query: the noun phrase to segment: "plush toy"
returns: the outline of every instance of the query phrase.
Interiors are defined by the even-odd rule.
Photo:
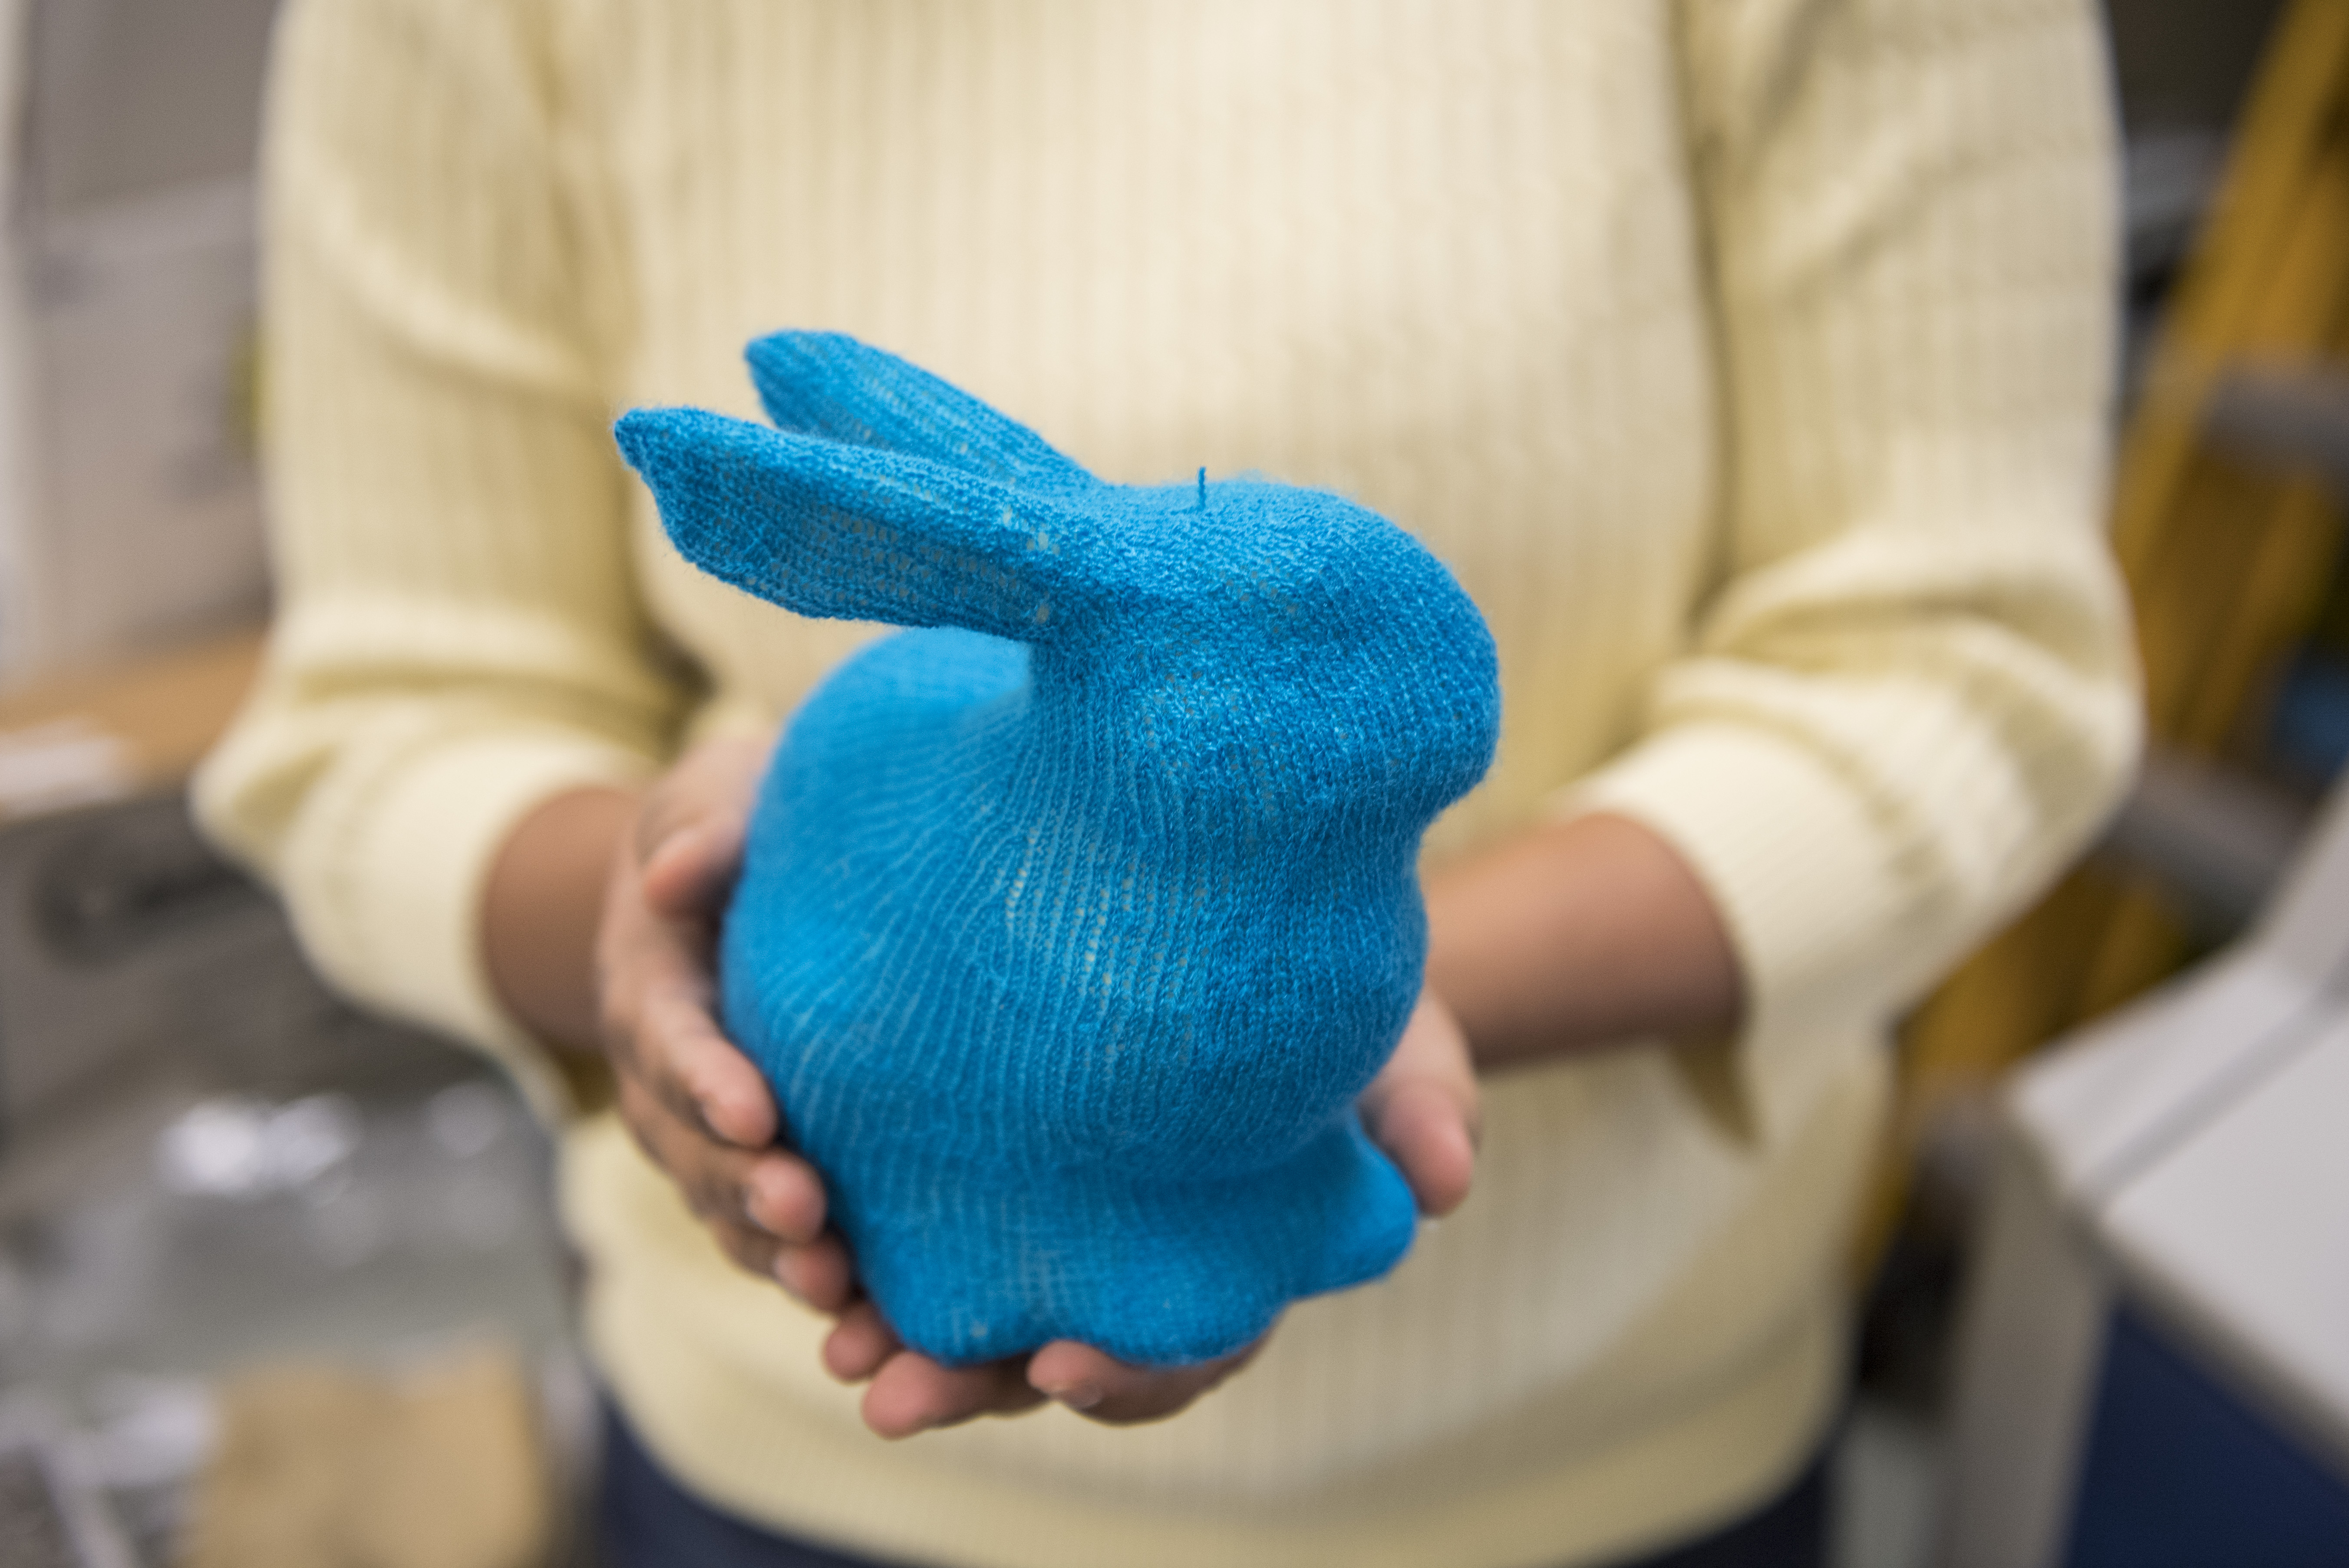
[[[1447,571],[1400,528],[1334,495],[1251,477],[1150,487],[1102,483],[1022,426],[899,359],[840,336],[787,333],[752,344],[748,358],[774,429],[686,408],[629,412],[616,432],[683,555],[724,581],[799,613],[913,626],[848,659],[796,713],[764,780],[718,955],[725,1026],[772,1082],[793,1140],[821,1171],[865,1286],[905,1343],[947,1364],[973,1364],[1071,1337],[1137,1365],[1188,1364],[1229,1353],[1263,1334],[1288,1302],[1381,1275],[1408,1250],[1416,1220],[1408,1187],[1363,1134],[1352,1104],[1392,1052],[1421,987],[1426,933],[1414,863],[1424,827],[1487,768],[1499,724],[1495,651],[1479,615]]]

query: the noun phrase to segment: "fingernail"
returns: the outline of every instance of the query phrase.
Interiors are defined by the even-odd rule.
[[[1096,1385],[1088,1381],[1081,1381],[1061,1388],[1045,1390],[1048,1397],[1073,1411],[1085,1411],[1100,1404],[1103,1397],[1103,1391]]]
[[[778,1256],[772,1266],[773,1276],[783,1288],[796,1297],[803,1297],[805,1293],[801,1281],[796,1278],[797,1253],[787,1251]]]

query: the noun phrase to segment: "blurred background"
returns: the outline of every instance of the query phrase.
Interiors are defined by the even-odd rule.
[[[549,1210],[547,1144],[509,1086],[464,1052],[349,1011],[310,980],[272,899],[209,855],[189,828],[179,788],[249,679],[269,597],[259,525],[254,158],[273,0],[0,0],[0,1564],[299,1562],[326,1518],[359,1513],[353,1562],[568,1562],[593,1407],[569,1338],[567,1262]],[[2349,1165],[2333,1148],[2349,1092],[2349,848],[2324,803],[2349,749],[2349,622],[2335,497],[2349,480],[2349,0],[2106,0],[2125,142],[2127,350],[2114,530],[2141,619],[2155,748],[2139,791],[2087,865],[1920,1009],[1905,1034],[1902,1107],[1856,1251],[1860,1390],[1837,1460],[1840,1563],[2349,1563]]]

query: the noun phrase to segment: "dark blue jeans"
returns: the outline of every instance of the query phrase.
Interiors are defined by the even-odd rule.
[[[605,1469],[599,1504],[603,1568],[916,1568],[911,1564],[844,1552],[779,1534],[719,1511],[693,1497],[668,1477],[640,1446],[616,1409],[605,1406]],[[1824,1453],[1787,1491],[1755,1513],[1713,1535],[1624,1568],[1818,1568],[1824,1560],[1826,1498]]]

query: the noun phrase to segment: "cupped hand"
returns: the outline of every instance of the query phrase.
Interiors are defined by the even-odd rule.
[[[740,866],[747,821],[769,748],[753,741],[727,739],[698,745],[647,792],[616,849],[607,880],[595,949],[602,1035],[615,1075],[618,1112],[647,1156],[669,1174],[734,1262],[779,1283],[818,1311],[837,1314],[855,1295],[853,1270],[838,1234],[827,1230],[823,1186],[811,1165],[776,1146],[782,1127],[773,1096],[757,1068],[721,1033],[715,1017],[714,947],[717,919]]]
[[[953,1369],[903,1345],[870,1300],[848,1305],[823,1347],[825,1366],[843,1381],[869,1383],[861,1408],[867,1426],[884,1438],[901,1438],[989,1414],[1012,1414],[1054,1400],[1095,1420],[1116,1425],[1146,1422],[1175,1414],[1238,1369],[1262,1347],[1262,1340],[1218,1361],[1175,1368],[1134,1367],[1073,1341],[1056,1341],[1026,1356]],[[1425,992],[1392,1057],[1358,1102],[1366,1131],[1403,1173],[1423,1214],[1438,1218],[1455,1210],[1468,1194],[1480,1127],[1478,1089],[1464,1035],[1442,1000]]]

